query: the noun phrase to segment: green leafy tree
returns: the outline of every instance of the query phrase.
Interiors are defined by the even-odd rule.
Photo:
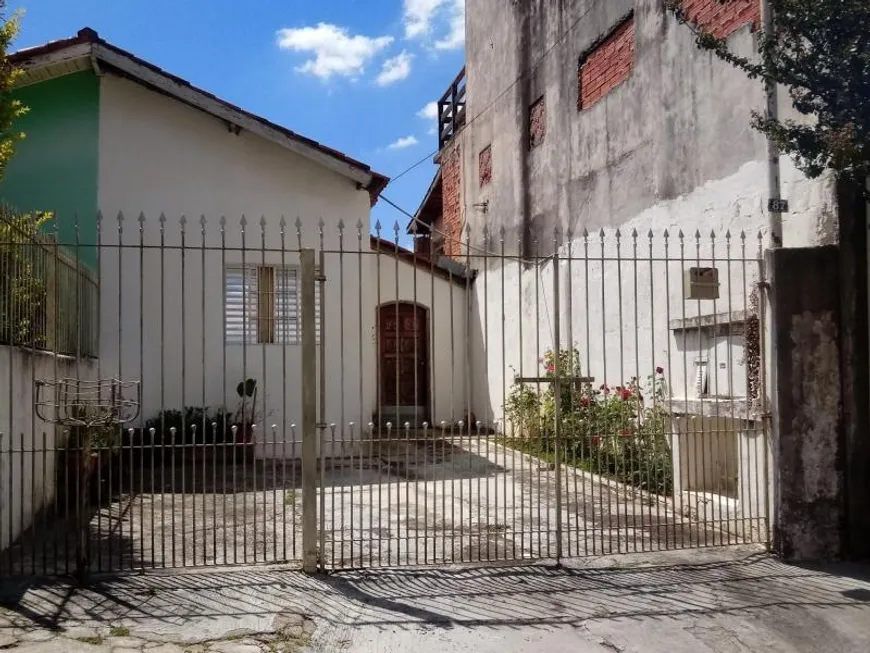
[[[807,119],[770,119],[755,111],[751,124],[774,142],[782,152],[791,155],[799,168],[810,178],[816,178],[826,170],[832,170],[839,176],[862,184],[870,171],[870,27],[870,3],[866,0],[768,0],[774,14],[775,28],[758,39],[758,57],[748,58],[732,53],[724,39],[717,38],[700,25],[692,23],[682,0],[665,0],[668,10],[695,32],[697,45],[742,70],[751,78],[777,84],[787,89],[796,111]],[[724,5],[740,0],[716,0]]]
[[[26,108],[17,100],[12,97],[12,92],[16,79],[21,72],[8,60],[7,51],[18,32],[19,26],[17,14],[6,19],[5,11],[6,7],[5,0],[0,0],[0,181],[2,181],[7,163],[13,154],[16,142],[22,138],[23,134],[14,129],[14,121],[26,112]]]

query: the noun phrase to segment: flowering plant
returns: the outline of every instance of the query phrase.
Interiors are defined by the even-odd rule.
[[[642,488],[662,493],[670,492],[672,485],[670,450],[666,435],[669,428],[669,415],[665,409],[668,394],[664,368],[658,367],[648,376],[643,388],[635,376],[622,385],[612,386],[605,383],[595,387],[590,381],[576,381],[581,375],[579,351],[572,349],[558,353],[559,376],[566,379],[560,385],[558,408],[559,439],[562,444],[566,462],[608,475]],[[539,390],[519,382],[514,387],[505,406],[506,418],[512,428],[512,444],[528,451],[541,453],[537,449],[552,453],[556,430],[557,402],[553,383]],[[545,378],[554,378],[557,354],[550,349],[539,359]]]

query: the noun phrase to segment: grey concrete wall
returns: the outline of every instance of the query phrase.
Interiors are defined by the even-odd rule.
[[[546,255],[553,251],[553,229],[579,231],[623,224],[653,206],[672,201],[712,181],[733,177],[748,162],[765,160],[765,140],[750,128],[751,109],[762,107],[761,85],[696,47],[691,32],[665,13],[661,0],[533,0],[502,2],[467,0],[467,62],[468,114],[474,121],[460,134],[464,163],[464,210],[476,242],[482,242],[481,227],[488,224],[493,248],[503,225],[508,248],[513,251],[522,246]],[[577,79],[579,56],[633,8],[637,37],[636,67],[631,77],[602,100],[582,112],[577,109]],[[786,246],[833,242],[837,237],[830,213],[816,197],[817,210],[800,218],[814,223],[799,234],[810,233],[810,238],[793,237],[795,229],[786,229]],[[527,107],[543,94],[547,105],[547,132],[543,145],[528,150]],[[761,201],[748,208],[735,202],[732,209],[712,216],[705,206],[697,206],[697,225],[724,224],[733,216],[748,212],[760,228],[765,220]],[[478,188],[477,155],[489,143],[493,150],[493,182],[484,189]],[[756,38],[747,25],[728,37],[730,46],[740,54],[752,54]],[[794,188],[789,194],[794,204],[811,191]],[[764,185],[763,165],[753,179]],[[735,194],[733,183],[716,192]],[[783,93],[784,110],[788,110],[787,94]],[[794,175],[786,171],[786,187]]]
[[[840,243],[840,278],[844,282],[839,284],[841,305],[841,344],[843,411],[846,462],[845,475],[847,499],[848,529],[847,554],[852,557],[870,557],[870,414],[870,379],[868,375],[870,364],[870,347],[868,325],[868,276],[867,201],[858,188],[846,182],[838,184]]]
[[[846,515],[844,492],[844,447],[841,402],[840,320],[839,273],[839,252],[837,246],[795,249],[779,249],[767,253],[767,263],[771,271],[772,305],[771,323],[773,402],[772,472],[774,527],[773,538],[775,550],[786,559],[807,560],[840,557],[844,551]]]
[[[0,394],[0,551],[4,550],[33,523],[40,511],[52,504],[57,492],[56,458],[58,449],[62,444],[62,430],[43,420],[35,412],[35,381],[65,378],[95,380],[99,363],[94,360],[77,360],[67,357],[55,358],[47,353],[2,345],[0,349],[0,378],[4,389]],[[40,411],[43,416],[50,417],[51,410],[44,408]]]

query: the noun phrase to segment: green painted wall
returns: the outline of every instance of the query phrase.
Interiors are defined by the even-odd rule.
[[[16,152],[7,168],[5,179],[0,184],[0,200],[21,211],[42,210],[54,212],[58,225],[59,240],[63,243],[72,244],[76,242],[74,223],[78,213],[80,228],[79,242],[83,245],[95,243],[96,227],[99,133],[99,79],[93,72],[85,71],[21,88],[15,95],[30,111],[14,125],[27,136],[16,146]],[[93,247],[79,247],[79,258],[93,267],[96,263],[96,253]]]

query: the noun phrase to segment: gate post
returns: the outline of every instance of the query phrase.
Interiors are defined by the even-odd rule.
[[[559,288],[559,263],[558,244],[556,244],[557,249],[553,257],[553,275],[554,353],[553,386],[555,399],[554,406],[554,452],[555,462],[554,473],[556,489],[556,561],[557,565],[561,563],[562,553],[562,499],[561,476],[561,444],[560,440],[561,432],[561,377],[562,373],[561,364],[560,322],[561,318]],[[575,374],[572,363],[571,375]]]
[[[302,433],[302,521],[303,571],[307,573],[316,573],[318,564],[317,490],[318,492],[317,437],[316,419],[317,415],[316,354],[315,288],[316,279],[314,250],[304,248],[300,253],[301,277],[301,367]]]

